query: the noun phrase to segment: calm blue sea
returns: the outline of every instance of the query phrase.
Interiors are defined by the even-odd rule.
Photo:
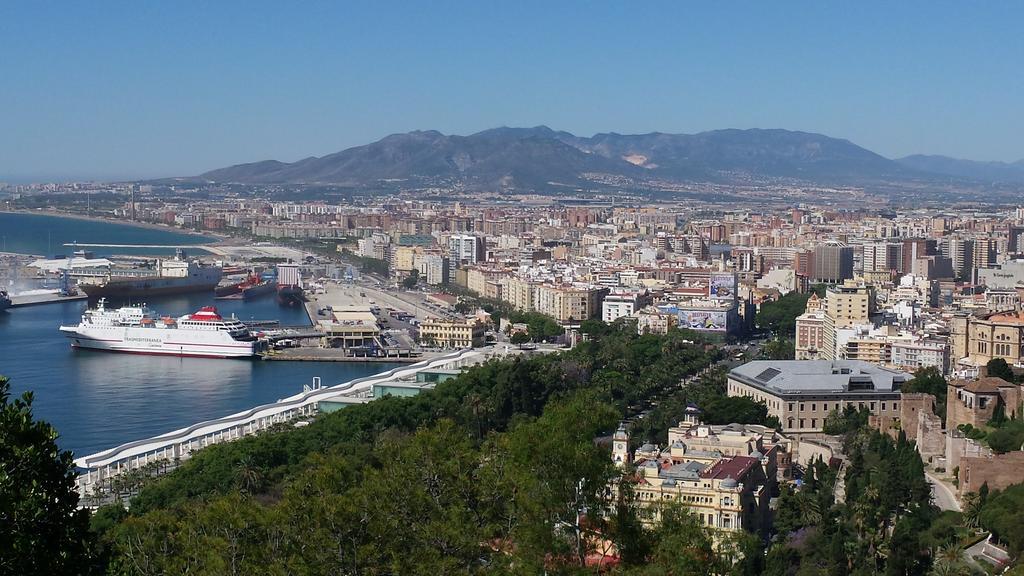
[[[50,215],[0,212],[0,252],[9,252],[40,255],[51,257],[58,255],[70,255],[75,248],[63,246],[66,243],[161,245],[194,245],[211,242],[213,238],[169,230],[115,224],[106,222],[60,217]],[[142,255],[169,255],[174,253],[174,249],[107,248],[89,248],[98,256],[107,256],[113,254]]]
[[[129,441],[167,432],[203,420],[222,416],[298,393],[318,375],[326,386],[385,371],[395,365],[383,363],[317,363],[158,357],[72,350],[57,328],[63,323],[76,323],[87,303],[71,302],[13,309],[0,313],[0,374],[10,377],[14,394],[32,390],[36,417],[50,421],[60,431],[60,445],[82,456]],[[272,295],[255,301],[225,300],[214,301],[212,293],[151,299],[146,303],[160,314],[175,315],[187,314],[205,305],[216,305],[223,315],[234,314],[242,320],[279,320],[283,326],[310,323],[303,309],[279,307]],[[81,242],[158,244],[146,238],[155,231],[104,223],[86,222],[98,237],[117,241],[78,237]],[[12,215],[18,230],[40,216],[0,214],[0,234],[8,234]],[[70,234],[59,227],[62,222],[76,228],[82,221],[46,217],[55,237]],[[25,252],[43,252],[28,247]]]

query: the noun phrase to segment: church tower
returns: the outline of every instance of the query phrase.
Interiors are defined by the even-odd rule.
[[[629,450],[629,435],[625,423],[621,423],[613,436],[613,443],[612,454],[615,465],[620,468],[631,462],[632,459]]]

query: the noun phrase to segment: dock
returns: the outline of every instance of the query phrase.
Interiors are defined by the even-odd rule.
[[[80,243],[74,242],[72,243],[65,243],[62,245],[66,247],[83,248],[121,248],[144,249],[205,249],[206,245],[202,244],[170,245],[150,244],[112,244],[90,243]]]
[[[10,308],[15,308],[57,303],[88,300],[88,296],[83,294],[65,296],[55,293],[47,293],[45,294],[17,295],[10,296],[12,303]]]
[[[431,359],[432,355],[426,354],[413,356],[408,350],[404,356],[393,355],[389,356],[355,356],[342,349],[336,348],[327,348],[300,347],[273,351],[262,356],[263,361],[298,361],[321,362],[404,363],[415,363]]]

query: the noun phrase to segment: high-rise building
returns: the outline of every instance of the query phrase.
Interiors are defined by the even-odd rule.
[[[886,242],[878,242],[863,245],[862,268],[864,272],[888,272],[898,270],[901,264],[902,245]]]
[[[835,359],[837,355],[837,330],[871,324],[871,317],[875,312],[874,287],[846,284],[829,288],[822,307],[824,317],[820,357],[826,359]]]
[[[915,260],[928,256],[933,256],[937,254],[937,243],[935,239],[914,238],[903,240],[902,253],[902,265],[898,272],[905,273],[910,273],[913,267]]]
[[[485,247],[484,238],[466,234],[457,234],[449,237],[448,245],[449,249],[449,256],[452,267],[462,264],[473,264],[485,260]]]
[[[979,238],[974,240],[973,245],[973,252],[972,259],[974,268],[991,268],[995,264],[996,256],[996,244],[994,240],[986,238]]]
[[[948,237],[943,239],[940,245],[940,251],[942,255],[950,260],[953,270],[954,275],[959,278],[970,278],[973,265],[973,240],[957,237]]]
[[[1019,254],[1024,253],[1024,225],[1010,225],[1008,228],[1007,249],[1007,253],[1014,254]]]
[[[838,241],[830,241],[815,247],[814,258],[814,271],[813,278],[819,283],[840,283],[845,280],[853,278],[854,256],[852,247]]]
[[[552,317],[559,322],[564,323],[579,322],[598,315],[601,311],[601,303],[610,290],[606,288],[541,285],[537,287],[535,305],[537,311]]]
[[[441,285],[449,283],[449,258],[438,254],[425,254],[416,256],[416,265],[421,276],[425,278],[426,283],[430,285]]]
[[[800,250],[793,254],[793,268],[797,275],[810,279],[815,278],[815,252],[810,250]]]

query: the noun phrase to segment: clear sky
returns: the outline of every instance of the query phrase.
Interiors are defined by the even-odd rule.
[[[850,140],[889,157],[923,152],[983,160],[1024,159],[1024,2],[865,2],[565,2],[493,1],[365,2],[44,2],[0,2],[0,180],[67,178],[125,178],[189,175],[235,163],[272,158],[288,162],[369,142],[389,134],[423,128],[463,134],[497,126],[546,125],[585,136],[598,132],[695,132],[719,128],[775,127],[818,132]]]

